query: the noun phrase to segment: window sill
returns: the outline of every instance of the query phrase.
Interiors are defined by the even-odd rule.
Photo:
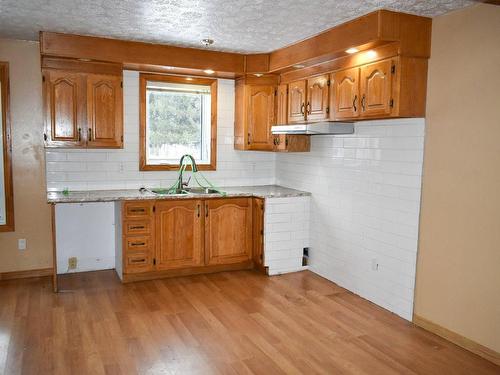
[[[180,165],[169,164],[167,165],[140,165],[139,171],[178,171],[180,167]],[[215,171],[216,169],[216,165],[214,164],[200,164],[202,165],[197,165],[199,171]],[[187,164],[186,169],[187,171],[191,170],[191,166]]]

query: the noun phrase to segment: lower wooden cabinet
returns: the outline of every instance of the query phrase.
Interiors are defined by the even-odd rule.
[[[157,269],[173,269],[185,267],[195,267],[204,265],[202,237],[203,229],[203,225],[201,213],[202,205],[202,200],[184,200],[180,201],[166,200],[155,203],[156,263]]]
[[[253,221],[252,225],[253,235],[253,252],[252,256],[254,263],[255,267],[260,270],[264,271],[264,199],[255,198],[252,203],[253,205],[252,217]]]
[[[122,204],[122,223],[121,227],[122,235],[122,246],[123,272],[129,274],[134,274],[148,272],[153,270],[155,253],[154,250],[154,221],[153,213],[154,201],[127,201]]]
[[[129,201],[122,203],[122,221],[121,230],[122,236],[123,282],[160,277],[201,273],[235,269],[246,269],[256,267],[263,270],[263,220],[264,202],[261,198],[238,198],[196,199]]]
[[[251,198],[235,198],[231,199],[222,199],[206,200],[205,205],[205,245],[206,263],[210,265],[237,263],[250,260],[252,256],[252,202]]]

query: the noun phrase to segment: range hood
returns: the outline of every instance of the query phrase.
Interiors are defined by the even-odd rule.
[[[272,134],[294,134],[317,135],[324,135],[347,134],[354,134],[354,124],[346,122],[328,122],[324,122],[308,123],[301,124],[285,125],[276,125],[271,127]]]

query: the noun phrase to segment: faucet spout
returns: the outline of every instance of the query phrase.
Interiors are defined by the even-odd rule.
[[[179,164],[180,165],[179,174],[177,185],[177,190],[182,190],[183,188],[188,186],[190,179],[186,182],[183,182],[184,161],[184,159],[188,159],[189,164],[190,162],[191,168],[193,173],[198,171],[196,163],[194,159],[191,155],[187,154],[186,154],[181,157]]]

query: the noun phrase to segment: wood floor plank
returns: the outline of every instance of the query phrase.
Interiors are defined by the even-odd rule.
[[[60,287],[65,293],[53,294],[49,278],[0,281],[0,374],[73,374],[122,375],[143,374],[225,374],[229,375],[282,374],[427,374],[476,374],[481,375],[500,374],[500,367],[412,324],[309,271],[270,277],[251,271],[239,271],[121,284],[113,270],[60,276]]]

